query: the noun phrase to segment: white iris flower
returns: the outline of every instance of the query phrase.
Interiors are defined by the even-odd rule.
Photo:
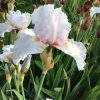
[[[22,13],[18,10],[16,11],[10,11],[7,15],[7,21],[4,23],[0,23],[0,37],[4,37],[4,33],[7,32],[9,32],[14,29],[18,29],[19,31],[25,29],[23,30],[27,29],[27,28],[29,25],[31,21],[31,15],[30,14],[25,12],[26,13]]]
[[[54,47],[73,57],[75,60],[79,70],[83,70],[86,63],[85,64],[86,53],[86,49],[83,43],[74,41],[73,39],[68,39],[68,36],[71,29],[71,25],[68,21],[68,19],[65,13],[63,12],[62,12],[61,8],[54,8],[54,5],[50,4],[42,6],[41,6],[37,9],[35,9],[32,15],[32,22],[35,26],[34,27],[34,32],[35,34],[33,36],[27,33],[27,35],[25,35],[21,38],[17,39],[17,40],[13,49],[12,48],[13,56],[14,61],[20,61],[20,59],[25,58],[26,58],[27,55],[32,54],[42,53],[44,49],[50,46]],[[26,31],[25,31],[21,33],[26,33]]]
[[[100,15],[100,7],[95,7],[93,6],[90,10],[90,15],[92,19],[93,15],[99,13]]]

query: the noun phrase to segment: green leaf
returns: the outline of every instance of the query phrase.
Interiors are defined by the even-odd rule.
[[[31,81],[35,90],[35,92],[37,92],[37,88],[38,88],[35,82],[33,74],[31,68],[30,69],[30,73]]]
[[[19,100],[23,100],[23,96],[18,92],[14,89],[10,90],[7,91],[11,91],[14,92]]]
[[[67,86],[66,90],[67,90],[64,100],[68,100],[68,98],[70,94],[70,78],[68,77],[66,72],[65,69],[63,69],[65,78],[65,82]]]
[[[55,64],[60,60],[61,56],[62,55],[58,55],[54,58],[54,62]]]
[[[7,82],[3,85],[2,90],[4,91],[6,88],[8,83]]]
[[[97,86],[95,87],[94,88],[90,90],[85,92],[83,96],[82,96],[80,100],[98,100],[95,98],[98,98],[96,97],[100,95],[100,86]]]
[[[54,88],[54,91],[59,92],[60,92],[62,88],[60,87],[58,88]]]
[[[64,85],[63,88],[61,88],[59,92],[58,92],[55,100],[62,100],[62,96],[64,89]]]
[[[43,65],[42,65],[41,61],[39,61],[35,60],[35,64],[41,69],[43,69]]]
[[[43,92],[47,95],[54,99],[55,99],[56,95],[56,92],[43,88],[42,87],[42,92]]]
[[[1,89],[2,100],[7,100],[7,98],[2,90]]]
[[[82,82],[83,82],[83,77],[76,85],[73,89],[70,94],[69,100],[73,100],[75,97],[80,87]]]
[[[52,89],[57,87],[59,83],[61,76],[63,65],[61,65],[58,70],[53,83],[52,88]]]

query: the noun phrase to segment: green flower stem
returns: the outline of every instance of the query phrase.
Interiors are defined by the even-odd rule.
[[[16,39],[16,31],[15,28],[12,32],[11,37],[11,43],[14,43]]]
[[[11,96],[12,100],[13,100],[13,95],[11,89],[11,83],[8,83],[10,91],[11,91]]]
[[[16,76],[14,74],[14,80],[15,86],[18,92],[20,92],[19,89],[19,84],[17,84]]]
[[[40,85],[38,91],[36,95],[36,99],[34,100],[38,100],[40,95],[41,90],[43,85],[44,80],[47,72],[43,72],[45,73],[42,73],[42,77],[40,83]]]
[[[21,89],[23,97],[23,100],[27,100],[25,98],[24,88],[22,83],[21,85]]]

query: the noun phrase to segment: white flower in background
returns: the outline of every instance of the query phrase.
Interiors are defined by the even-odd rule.
[[[100,15],[100,7],[95,7],[93,6],[90,10],[90,15],[92,19],[93,15],[99,13]]]
[[[2,49],[3,52],[0,54],[0,60],[1,62],[8,62],[8,63],[11,62],[10,60],[13,60],[13,58],[12,58],[12,51],[11,50],[14,48],[14,45],[5,45]],[[26,58],[29,59],[30,58],[31,59],[31,55],[27,55],[27,57],[24,58],[24,57],[21,57],[21,59],[19,60],[19,62],[13,62],[13,63],[18,64],[19,63],[19,66],[21,66],[19,62],[20,62],[20,60],[23,60],[26,59]],[[29,63],[27,65],[29,65]],[[25,65],[25,64],[24,65]]]
[[[0,61],[3,62],[11,62],[9,61],[12,57],[12,54],[11,49],[15,46],[13,45],[8,45],[4,46],[2,50],[4,51],[2,52],[4,53],[0,54]]]
[[[71,25],[68,21],[66,14],[61,11],[61,8],[54,8],[54,5],[43,5],[45,6],[41,6],[37,9],[35,9],[32,15],[32,22],[35,26],[34,28],[34,32],[37,33],[33,36],[29,35],[25,35],[21,38],[18,39],[15,43],[15,45],[13,49],[12,48],[13,56],[14,61],[20,61],[20,59],[24,58],[28,55],[31,54],[42,53],[45,48],[49,46],[55,47],[59,49],[65,53],[71,56],[75,59],[79,70],[83,70],[84,69],[84,65],[86,64],[84,60],[85,60],[86,56],[86,49],[84,45],[80,42],[77,42],[72,39],[68,39],[68,35],[71,29]]]
[[[46,98],[46,100],[52,100],[54,99]]]
[[[4,33],[6,32],[10,32],[12,29],[16,29],[21,30],[26,29],[29,25],[31,21],[31,15],[30,14],[25,12],[26,13],[22,13],[18,10],[16,11],[10,11],[7,15],[7,21],[4,23],[0,23],[0,37],[4,37]]]

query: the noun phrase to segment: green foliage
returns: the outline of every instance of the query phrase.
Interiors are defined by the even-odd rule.
[[[43,84],[42,91],[40,96],[40,100],[45,100],[45,98],[51,98],[55,100],[100,100],[100,41],[96,36],[97,32],[100,28],[100,20],[98,23],[96,19],[97,18],[93,18],[87,30],[85,32],[83,29],[83,21],[81,25],[80,15],[79,15],[76,10],[78,7],[83,5],[86,0],[67,0],[63,5],[63,9],[62,9],[68,16],[69,21],[72,23],[72,29],[69,35],[69,38],[73,38],[78,41],[80,41],[84,43],[87,49],[87,56],[85,70],[83,71],[78,71],[77,68],[75,61],[68,55],[66,55],[58,50],[54,49],[53,50],[54,64],[55,62],[54,68],[50,70],[47,74]],[[33,57],[31,67],[28,73],[25,78],[24,83],[24,88],[26,100],[34,100],[35,95],[37,92],[39,85],[40,80],[42,75],[41,76],[43,66],[39,55],[33,55]],[[17,90],[14,80],[12,83],[11,90],[8,86],[5,81],[6,80],[4,75],[3,64],[0,63],[0,100],[8,100],[8,97],[11,97],[11,92],[13,95],[14,100],[23,100],[23,98],[21,93],[22,92]],[[16,0],[15,6],[15,10],[19,9],[23,12],[28,12],[32,13],[34,9],[33,8],[33,4],[39,6],[43,4],[42,0]],[[10,44],[11,40],[10,37],[11,37],[9,33],[8,32],[5,36],[4,40],[4,44]],[[55,0],[52,0],[53,5],[55,2]],[[0,21],[2,20],[1,18]]]

